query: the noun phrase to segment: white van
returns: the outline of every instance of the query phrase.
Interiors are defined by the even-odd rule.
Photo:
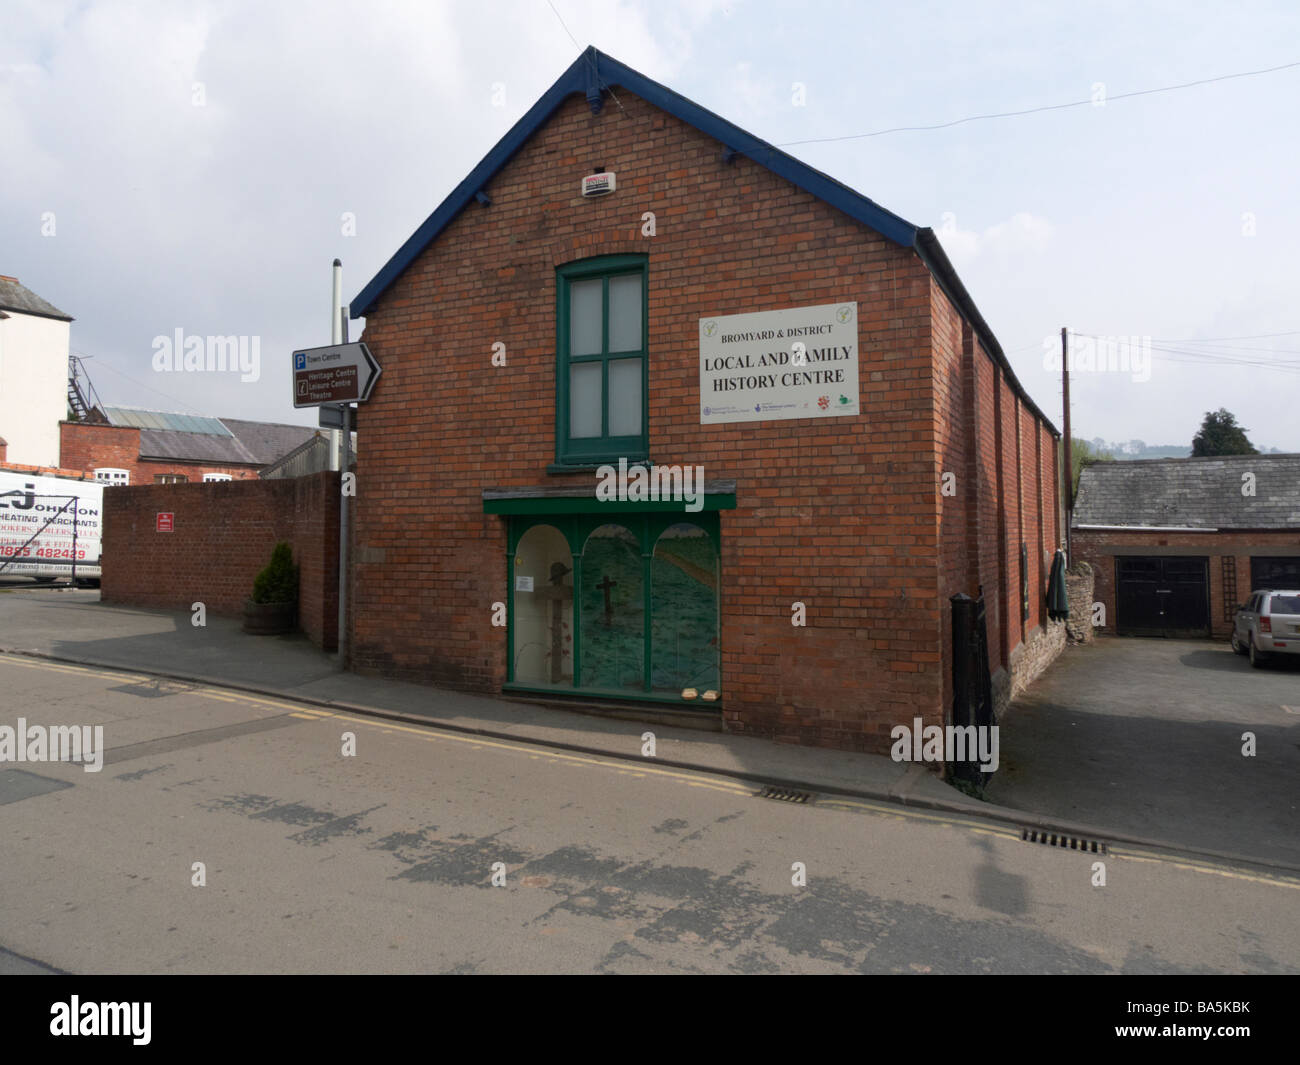
[[[76,582],[100,578],[102,501],[104,485],[95,481],[35,475],[0,468],[0,576],[29,576],[44,580],[75,575]]]

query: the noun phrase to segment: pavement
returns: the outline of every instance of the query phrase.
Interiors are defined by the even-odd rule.
[[[979,817],[1015,826],[1300,871],[1300,853],[1293,838],[1275,847],[1272,828],[1258,847],[1247,829],[1234,835],[1215,831],[1206,843],[1203,820],[1182,818],[1177,802],[1167,818],[1125,818],[1122,802],[1100,802],[1096,782],[1060,771],[1068,761],[1060,749],[1044,752],[1014,741],[1023,724],[1027,736],[1049,733],[1040,720],[1059,693],[1023,712],[1015,705],[1002,734],[1003,765],[1010,756],[1017,781],[1004,789],[999,776],[988,792],[992,802],[974,800],[945,783],[932,769],[882,756],[794,746],[743,736],[595,716],[345,672],[302,636],[254,637],[241,632],[239,620],[208,615],[205,627],[192,626],[190,613],[138,609],[100,603],[98,590],[0,588],[0,651],[133,671],[302,701],[328,708],[640,762],[643,731],[655,733],[657,764],[727,776],[758,785],[770,784],[828,795],[856,797]],[[1115,768],[1125,776],[1118,795],[1132,794],[1151,779],[1139,756],[1126,757]],[[1076,657],[1087,663],[1086,648],[1070,648],[1048,676]],[[1294,816],[1297,774],[1284,787]]]
[[[1184,847],[1247,855],[1286,867],[1300,868],[1300,657],[1275,659],[1259,670],[1231,651],[1227,641],[1101,638],[1091,644],[1071,647],[1001,716],[1001,764],[985,792],[991,802],[1052,818],[1081,819],[1108,827],[1113,833],[1165,840]],[[1243,755],[1247,733],[1254,738],[1254,754]]]

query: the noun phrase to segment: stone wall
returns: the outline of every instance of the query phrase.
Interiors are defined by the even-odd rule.
[[[1066,624],[1069,640],[1074,643],[1090,643],[1094,637],[1092,622],[1092,605],[1094,601],[1094,588],[1095,580],[1093,568],[1087,561],[1078,560],[1066,571],[1066,582],[1069,606],[1069,617]]]

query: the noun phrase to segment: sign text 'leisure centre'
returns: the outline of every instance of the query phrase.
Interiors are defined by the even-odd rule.
[[[700,319],[700,422],[706,424],[859,414],[857,302],[841,303]]]
[[[366,401],[380,372],[380,367],[363,341],[294,351],[293,357],[294,407],[303,407]]]

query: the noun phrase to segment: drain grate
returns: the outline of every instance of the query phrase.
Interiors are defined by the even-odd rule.
[[[761,791],[757,793],[758,797],[793,803],[806,804],[811,802],[813,798],[813,793],[774,786],[765,786]]]
[[[1022,828],[1021,839],[1027,842],[1101,855],[1107,854],[1107,845],[1101,841],[1070,836],[1029,828]]]

